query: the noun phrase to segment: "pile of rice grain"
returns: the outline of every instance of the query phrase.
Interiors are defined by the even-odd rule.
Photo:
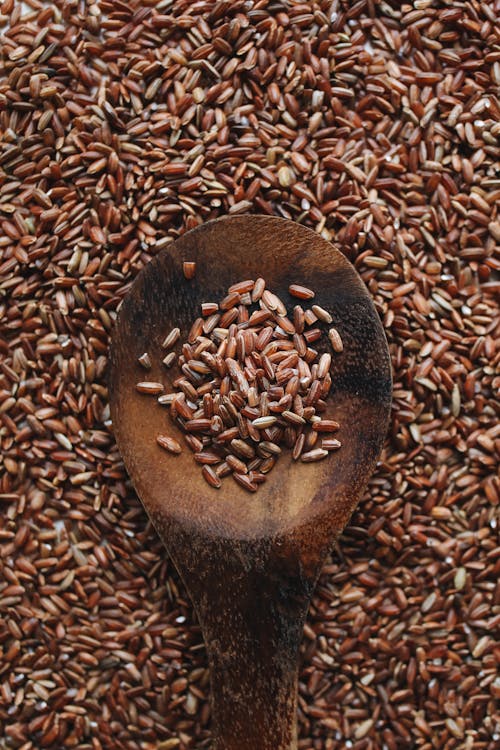
[[[299,750],[494,750],[500,741],[497,631],[500,623],[498,508],[498,309],[500,149],[498,1],[455,0],[294,2],[282,0],[100,2],[4,0],[0,8],[0,505],[0,746],[20,750],[199,750],[210,747],[207,666],[201,636],[188,598],[129,484],[112,436],[106,387],[107,347],[116,309],[140,268],[181,233],[216,216],[253,212],[283,216],[305,224],[332,241],[354,262],[371,292],[388,336],[394,371],[394,416],[381,460],[364,499],[329,560],[318,586],[305,630],[300,677]]]

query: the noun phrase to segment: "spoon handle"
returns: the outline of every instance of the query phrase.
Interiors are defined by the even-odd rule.
[[[198,549],[196,572],[187,563],[175,561],[194,602],[202,629],[207,650],[211,675],[213,750],[297,750],[296,712],[297,708],[298,652],[313,586],[298,558],[277,556],[274,548],[255,550],[255,543],[246,550],[244,544],[226,541],[208,550],[205,539],[204,546]]]
[[[228,618],[226,627],[216,626],[215,631],[219,637],[212,637],[213,628],[205,623],[204,632],[210,665],[212,696],[212,730],[215,750],[297,750],[296,712],[297,704],[297,661],[300,638],[294,633],[280,634],[273,617],[261,610],[256,613],[260,619],[258,631],[252,626],[248,627],[244,625],[242,612],[225,612]]]

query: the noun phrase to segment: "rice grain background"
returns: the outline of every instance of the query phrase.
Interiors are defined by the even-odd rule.
[[[305,224],[336,243],[358,269],[373,296],[388,337],[394,368],[393,420],[381,460],[364,499],[324,569],[305,628],[300,684],[300,750],[434,750],[494,750],[500,746],[499,696],[500,565],[499,552],[498,304],[500,169],[500,3],[454,0],[326,2],[149,0],[145,2],[4,0],[0,7],[0,442],[0,748],[23,750],[166,750],[209,747],[208,675],[201,636],[186,595],[129,484],[112,436],[106,390],[106,353],[116,309],[138,271],[175,237],[201,222],[227,213],[273,213]]]

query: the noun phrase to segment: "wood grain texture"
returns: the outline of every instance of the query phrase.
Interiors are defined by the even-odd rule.
[[[310,597],[326,553],[347,522],[374,467],[386,432],[391,399],[391,374],[386,340],[369,294],[351,264],[332,245],[299,224],[272,217],[246,216],[218,219],[189,232],[159,254],[137,277],[119,313],[111,349],[110,390],[111,410],[116,439],[134,485],[190,593],[204,633],[212,676],[214,750],[291,750],[296,747],[297,654]],[[261,275],[290,308],[297,302],[288,295],[289,283],[301,283],[316,290],[314,302],[329,310],[344,342],[344,351],[332,358],[332,387],[327,413],[339,421],[342,449],[316,465],[295,464],[285,452],[256,494],[250,496],[229,477],[218,491],[208,488],[188,449],[176,458],[157,447],[155,437],[164,432],[181,437],[156,399],[136,392],[134,384],[145,376],[136,358],[148,350],[154,365],[147,378],[161,381],[169,391],[176,374],[162,366],[161,342],[172,327],[180,326],[183,341],[203,302],[221,300],[230,284]],[[182,261],[196,261],[196,278],[187,282],[182,273]],[[330,349],[326,334],[320,350]]]

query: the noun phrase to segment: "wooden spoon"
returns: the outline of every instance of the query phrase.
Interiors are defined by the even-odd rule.
[[[137,277],[120,310],[112,341],[110,384],[111,413],[117,442],[134,486],[190,593],[203,631],[211,673],[214,750],[292,750],[297,747],[296,713],[299,645],[310,600],[324,558],[351,515],[375,465],[387,428],[391,394],[391,373],[386,339],[370,296],[350,262],[328,242],[302,225],[278,218],[249,215],[221,219],[205,224],[179,238],[152,260]],[[183,441],[156,398],[136,392],[136,382],[147,379],[163,382],[168,392],[177,373],[162,366],[161,342],[172,327],[180,326],[182,343],[203,302],[221,300],[230,284],[260,276],[292,308],[297,302],[287,294],[290,282],[304,285],[316,291],[314,302],[330,311],[344,342],[344,351],[333,358],[331,373],[333,381],[328,411],[340,424],[341,449],[317,464],[294,463],[286,450],[255,494],[249,494],[228,477],[220,490],[211,489],[205,482],[187,447],[180,456],[171,456],[156,445],[156,435],[168,433]],[[196,261],[196,277],[188,282],[182,272],[183,261]],[[153,365],[147,375],[138,363],[138,357],[148,351]],[[326,334],[322,348],[330,348]]]

